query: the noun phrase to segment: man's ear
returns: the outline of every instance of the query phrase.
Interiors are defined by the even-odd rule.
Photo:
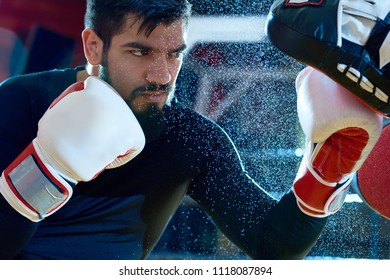
[[[101,64],[101,62],[103,54],[103,42],[94,30],[88,28],[88,29],[83,30],[82,35],[84,54],[86,58],[90,65],[96,66]]]

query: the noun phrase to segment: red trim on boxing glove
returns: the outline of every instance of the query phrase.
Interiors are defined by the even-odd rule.
[[[66,89],[56,98],[54,100],[51,104],[49,108],[50,109],[54,107],[59,101],[69,94],[76,92],[81,91],[85,88],[84,82],[80,81],[73,84]]]
[[[353,175],[359,167],[359,162],[362,152],[366,146],[369,139],[369,136],[366,130],[356,127],[349,127],[338,131],[334,133],[323,142],[316,144],[308,143],[305,154],[293,186],[293,190],[297,199],[298,205],[303,212],[311,216],[320,217],[327,216],[336,212],[340,209],[348,192],[350,183]]]
[[[301,176],[297,178],[293,186],[293,191],[296,197],[298,205],[302,212],[310,216],[317,217],[325,217],[338,211],[342,206],[349,189],[350,183],[352,179],[352,176],[348,177],[343,183],[338,184],[325,182],[308,166],[303,166],[300,171]]]

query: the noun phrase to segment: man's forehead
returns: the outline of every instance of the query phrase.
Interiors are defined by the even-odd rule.
[[[135,38],[141,42],[159,45],[164,45],[166,48],[171,49],[181,48],[186,43],[187,31],[183,20],[179,19],[173,22],[168,24],[162,23],[158,24],[149,34],[147,28],[141,29],[142,21],[138,20],[133,17],[129,17],[126,26],[118,36],[124,36],[128,35]]]
[[[126,32],[126,30],[130,29],[134,32],[138,33],[140,35],[149,36],[153,33],[158,29],[164,32],[178,32],[182,33],[186,32],[187,27],[185,23],[186,21],[181,18],[179,18],[171,22],[166,22],[162,21],[158,23],[153,21],[145,22],[145,19],[137,17],[134,15],[130,14],[126,17],[126,21],[124,24],[122,31]]]

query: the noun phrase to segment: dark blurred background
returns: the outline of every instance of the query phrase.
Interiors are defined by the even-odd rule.
[[[58,67],[64,67],[82,64],[84,60],[81,41],[81,32],[83,28],[83,18],[85,10],[85,0],[40,0],[36,1],[18,0],[0,0],[0,36],[1,64],[8,66],[7,70],[3,65],[0,79],[4,79],[8,73],[12,75],[24,72],[33,72]],[[232,0],[228,1],[207,1],[192,0],[194,15],[260,15],[266,12],[271,1],[265,0],[260,4],[255,1]]]
[[[190,34],[191,43],[178,79],[177,96],[186,105],[216,121],[230,134],[242,157],[244,165],[255,180],[277,198],[290,188],[300,161],[304,138],[297,119],[294,80],[297,74],[304,66],[281,53],[270,44],[264,34],[264,21],[272,0],[258,1],[233,0],[227,1],[193,0],[194,19],[192,25],[199,27]],[[57,68],[73,67],[85,63],[81,42],[85,0],[40,0],[36,1],[20,0],[0,0],[0,81],[15,75]],[[347,202],[339,213],[331,217],[323,234],[307,258],[345,258],[390,259],[389,237],[390,223],[371,210],[351,191]],[[220,233],[194,202],[187,197],[172,219],[151,257],[153,259],[247,259],[244,255]]]

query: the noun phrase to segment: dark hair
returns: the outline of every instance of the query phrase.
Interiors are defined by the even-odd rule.
[[[109,48],[112,37],[121,32],[127,19],[126,17],[130,14],[135,15],[135,20],[140,20],[142,23],[138,33],[145,32],[147,37],[159,24],[169,24],[181,18],[187,23],[191,13],[191,4],[186,0],[87,0],[87,7],[84,22],[85,28],[92,28],[103,41],[105,51]]]

